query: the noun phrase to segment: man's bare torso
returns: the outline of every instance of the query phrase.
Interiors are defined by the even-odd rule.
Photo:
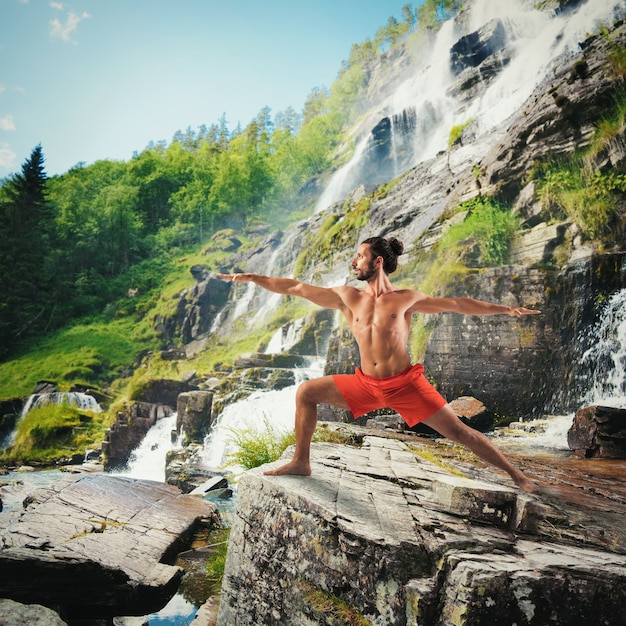
[[[337,291],[345,305],[343,311],[359,347],[361,358],[361,368],[365,374],[381,378],[395,375],[405,370],[411,364],[407,347],[412,315],[411,307],[415,304],[419,292],[408,290],[394,290],[375,296],[365,290],[361,290],[351,287],[344,287]]]

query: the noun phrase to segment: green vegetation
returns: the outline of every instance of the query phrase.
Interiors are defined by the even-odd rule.
[[[467,477],[464,473],[444,461],[441,457],[440,451],[435,452],[426,448],[409,445],[409,449],[418,457],[435,465],[445,470],[452,475],[463,477]]]
[[[83,411],[67,404],[37,407],[28,412],[19,422],[14,443],[0,455],[0,463],[8,465],[30,462],[48,463],[57,459],[70,456],[78,450],[83,451],[88,447],[100,445],[104,437],[105,426],[99,414],[88,411]]]
[[[287,447],[295,444],[295,432],[291,430],[287,431],[277,431],[266,416],[263,429],[252,426],[242,429],[232,429],[230,440],[238,449],[234,452],[229,454],[227,466],[240,466],[247,470],[278,460]],[[317,428],[312,441],[338,443],[354,445],[357,439],[348,432],[340,429],[332,429],[323,423]]]
[[[597,125],[589,147],[581,153],[560,161],[537,164],[531,175],[536,182],[543,210],[547,219],[568,219],[575,223],[586,237],[610,245],[616,240],[624,227],[623,223],[624,201],[626,197],[626,176],[612,171],[599,171],[594,163],[602,161],[604,154],[614,146],[621,144],[626,126],[626,90],[621,90],[616,94],[614,106]],[[616,55],[626,55],[624,48],[613,50]]]
[[[268,417],[264,417],[264,429],[253,426],[240,430],[231,430],[230,441],[237,447],[236,451],[227,455],[229,466],[234,465],[240,466],[247,470],[277,460],[287,447],[295,443],[295,435],[294,431],[286,432],[277,432]]]
[[[324,623],[337,624],[344,626],[368,626],[372,623],[355,608],[350,606],[346,601],[304,580],[300,580],[297,584],[304,592],[305,600],[311,608],[314,613],[323,617]]]
[[[626,176],[611,170],[602,170],[597,166],[613,148],[621,149],[626,123],[626,90],[622,86],[614,93],[614,106],[607,110],[605,116],[597,125],[589,147],[581,152],[558,162],[550,161],[536,164],[529,177],[536,182],[543,209],[546,218],[555,220],[568,219],[577,225],[585,237],[610,246],[620,237],[624,229],[624,202],[626,198]],[[607,33],[610,50],[607,59],[607,73],[622,80],[626,75],[626,48],[611,41]],[[576,76],[587,69],[579,62],[572,68],[572,75]]]
[[[575,223],[588,238],[604,239],[609,241],[618,225],[623,199],[626,192],[626,175],[613,173],[591,173],[575,161],[571,161],[561,166],[549,168],[539,180],[539,194],[543,208],[547,215],[554,219],[568,218]]]
[[[426,0],[419,8],[417,13],[419,26],[428,29],[437,29],[441,23],[456,13],[464,5],[463,0]]]
[[[470,124],[472,120],[469,120],[462,124],[453,126],[450,132],[448,140],[448,147],[451,147],[461,139],[464,129]]]
[[[0,397],[24,396],[29,394],[39,380],[55,380],[68,389],[72,383],[82,383],[93,386],[112,381],[122,368],[133,362],[137,353],[151,345],[155,345],[154,331],[146,324],[136,324],[131,316],[112,321],[103,319],[87,323],[78,323],[53,333],[30,345],[28,351],[20,357],[0,364]]]
[[[447,258],[463,258],[470,261],[469,265],[484,267],[501,265],[507,262],[511,244],[519,229],[519,221],[510,211],[507,207],[502,207],[498,202],[491,198],[476,198],[461,205],[460,210],[468,212],[465,218],[461,223],[452,226],[446,231],[438,248],[440,253],[445,251]]]
[[[214,541],[207,547],[210,551],[209,556],[205,563],[206,576],[209,583],[212,594],[218,594],[221,587],[225,567],[230,529],[227,528],[223,529],[211,530],[211,539]]]

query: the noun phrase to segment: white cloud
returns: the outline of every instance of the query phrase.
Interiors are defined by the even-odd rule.
[[[8,131],[12,131],[16,130],[13,115],[8,114],[0,118],[0,130]]]
[[[54,9],[60,10],[60,12],[64,8],[62,3],[58,2],[50,2],[49,5],[51,7]]]
[[[16,153],[12,150],[8,144],[4,143],[5,144],[0,144],[0,167],[4,167],[8,169],[13,168],[16,162],[17,157]]]
[[[90,13],[84,12],[80,15],[70,10],[67,15],[68,16],[64,24],[57,17],[50,21],[50,32],[52,39],[59,39],[67,43],[76,43],[73,36],[79,24],[82,20],[90,17]]]

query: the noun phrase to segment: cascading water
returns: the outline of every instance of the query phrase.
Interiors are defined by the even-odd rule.
[[[125,468],[115,473],[124,476],[161,482],[165,482],[165,462],[167,453],[180,447],[180,438],[176,433],[176,413],[159,419],[150,429],[139,446],[132,452]]]
[[[246,398],[227,406],[213,425],[204,442],[203,462],[208,467],[218,469],[228,462],[228,455],[234,451],[232,439],[233,431],[245,431],[264,432],[269,426],[274,433],[290,432],[294,426],[295,395],[298,386],[302,381],[320,376],[323,370],[324,359],[312,358],[308,367],[295,370],[296,378],[294,385],[278,390],[257,391]],[[242,469],[232,465],[229,469],[235,474]]]
[[[446,147],[452,127],[472,122],[475,137],[474,148],[467,146],[465,150],[483,154],[500,138],[506,120],[520,109],[536,87],[587,38],[588,34],[626,14],[624,0],[589,0],[578,7],[552,14],[534,8],[534,4],[525,0],[474,0],[461,21],[451,19],[444,23],[431,43],[419,47],[430,52],[414,63],[411,75],[407,78],[369,114],[357,138],[355,151],[351,159],[335,173],[318,202],[316,211],[321,211],[350,193],[352,189],[362,184],[379,184],[386,182],[419,163],[432,158]],[[494,62],[500,59],[500,67],[490,67],[488,81],[480,71],[472,78],[484,82],[480,94],[467,101],[456,85],[462,69],[452,67],[451,49],[465,36],[482,29],[491,31]]]
[[[606,303],[601,319],[591,331],[591,347],[586,350],[581,359],[581,368],[585,373],[582,379],[582,402],[588,404],[594,404],[626,408],[626,288],[612,295]]]
[[[102,410],[96,399],[91,395],[80,392],[51,392],[49,393],[37,393],[30,396],[25,404],[20,416],[20,418],[27,414],[30,410],[41,407],[51,405],[58,405],[67,404],[78,408],[82,410],[87,410],[95,412],[101,412]]]
[[[578,402],[579,406],[600,405],[622,408],[626,408],[626,288],[611,295],[606,303],[599,321],[592,327],[583,331],[576,342],[581,345],[589,346],[581,356],[578,365]],[[545,423],[544,427],[537,435],[533,436],[530,445],[533,450],[544,448],[559,450],[569,450],[567,443],[567,433],[572,424],[573,414],[550,417]]]

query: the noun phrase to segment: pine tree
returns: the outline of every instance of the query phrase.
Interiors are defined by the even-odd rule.
[[[52,209],[46,198],[46,178],[42,148],[38,145],[24,164],[20,173],[16,174],[5,183],[0,201],[0,295],[0,358],[5,358],[23,341],[32,337],[46,327],[53,304],[51,273],[49,267],[51,244],[54,228]]]

